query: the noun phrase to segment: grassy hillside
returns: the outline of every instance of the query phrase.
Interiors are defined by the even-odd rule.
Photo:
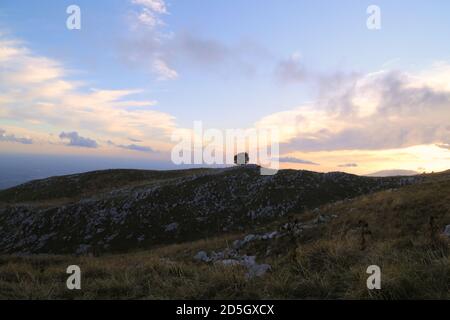
[[[0,298],[41,298],[85,299],[98,298],[142,299],[200,299],[266,298],[375,299],[450,299],[450,245],[448,237],[442,235],[445,226],[450,224],[450,174],[431,175],[424,182],[396,189],[392,189],[324,205],[318,208],[288,215],[241,233],[233,233],[223,236],[161,247],[133,253],[95,257],[53,256],[32,256],[28,257],[4,256],[0,258]],[[243,265],[231,265],[223,262],[250,255],[255,256],[258,264],[268,264],[272,268],[262,276],[248,277],[249,270]],[[78,264],[82,270],[82,290],[73,292],[65,289],[66,269],[69,264]],[[369,292],[366,287],[366,268],[370,265],[379,265],[382,271],[382,290]],[[194,259],[200,250],[211,256],[221,256],[210,263]],[[277,237],[248,237],[252,235],[265,235],[277,231]]]
[[[278,219],[290,213],[300,212],[324,204],[390,188],[396,188],[421,181],[420,177],[369,178],[342,173],[320,173],[305,171],[283,170],[274,176],[261,176],[257,165],[223,169],[152,172],[118,171],[94,173],[49,179],[28,184],[2,193],[7,204],[0,208],[0,253],[42,253],[65,254],[72,253],[83,254],[94,251],[103,253],[120,252],[149,248],[157,245],[190,241],[236,232],[242,232]],[[31,203],[22,203],[26,199],[35,201]]]

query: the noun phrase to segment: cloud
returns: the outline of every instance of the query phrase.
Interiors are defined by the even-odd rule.
[[[26,145],[33,144],[33,140],[29,138],[21,138],[17,137],[13,134],[6,134],[6,131],[2,129],[0,129],[0,141],[3,142],[10,142],[24,144]]]
[[[110,140],[109,139],[107,143],[111,146],[123,149],[134,151],[151,153],[155,153],[154,149],[150,148],[152,147],[138,145],[134,144],[117,144]],[[128,139],[132,141],[134,140],[130,139]]]
[[[437,144],[450,144],[450,127],[447,122],[450,117],[450,92],[448,67],[440,64],[425,72],[413,73],[386,70],[357,76],[341,77],[341,82],[314,102],[289,110],[270,115],[257,122],[256,127],[275,127],[280,129],[282,152],[305,151],[362,150],[373,150],[394,149],[420,145]]]
[[[308,73],[305,67],[301,62],[301,57],[299,53],[295,53],[287,59],[280,61],[277,65],[275,69],[275,75],[278,80],[282,83],[286,83],[287,84],[304,82],[308,77]]]
[[[164,25],[164,24],[160,16],[164,14],[168,14],[167,8],[165,2],[162,0],[132,0],[131,3],[140,7],[137,13],[135,13],[136,19],[140,24],[151,30],[155,29],[158,26]]]
[[[165,80],[174,80],[178,78],[178,73],[167,65],[166,62],[160,59],[156,59],[153,64],[153,68],[155,72],[158,76],[158,80],[164,81]]]
[[[266,62],[272,58],[271,53],[263,47],[249,39],[242,39],[236,43],[228,44],[187,31],[185,31],[180,34],[175,35],[166,42],[163,50],[163,54],[170,63],[185,66],[194,71],[211,72],[215,75],[226,76],[231,73],[235,76],[252,76],[258,71],[257,62]]]
[[[153,28],[157,26],[162,24],[162,21],[157,17],[149,10],[145,8],[138,14],[138,20],[144,25],[148,27]]]
[[[208,73],[219,77],[236,76],[253,77],[258,71],[257,62],[267,62],[272,59],[271,54],[262,47],[248,39],[242,40],[233,44],[228,44],[187,31],[177,34],[164,34],[155,30],[148,30],[143,33],[136,33],[130,38],[120,41],[119,46],[122,60],[129,66],[152,73],[160,80],[175,80],[184,72],[199,72]]]
[[[156,75],[158,81],[174,80],[178,78],[178,72],[172,68],[167,60],[166,53],[164,49],[166,40],[170,38],[169,33],[164,32],[161,27],[165,26],[162,16],[168,14],[167,6],[163,0],[131,0],[131,3],[137,7],[132,14],[132,22],[131,27],[133,28],[132,37],[126,40],[122,40],[119,46],[122,52],[123,59],[130,65],[136,66],[140,69],[143,68]]]
[[[137,144],[132,144],[130,145],[118,145],[117,147],[124,149],[135,151],[143,152],[147,152],[151,153],[155,152],[152,148],[144,146],[136,145]]]
[[[293,163],[298,164],[315,165],[320,165],[320,164],[310,161],[297,158],[293,157],[281,157],[277,160],[281,163]]]
[[[0,34],[0,93],[0,119],[17,123],[23,128],[29,128],[32,123],[36,133],[31,137],[50,132],[61,132],[68,127],[85,132],[93,132],[97,141],[106,140],[112,137],[123,140],[128,136],[144,141],[151,141],[158,149],[167,150],[171,145],[170,138],[172,131],[176,129],[175,117],[167,113],[148,109],[157,103],[153,100],[139,100],[132,97],[142,92],[140,89],[119,89],[115,90],[92,88],[80,81],[69,79],[71,74],[60,62],[36,55],[20,41],[7,39]]]
[[[140,5],[156,13],[163,14],[167,13],[167,8],[165,2],[162,0],[132,0],[132,3],[135,4]]]
[[[173,45],[176,51],[180,53],[192,62],[198,65],[208,65],[208,66],[220,64],[226,61],[232,55],[232,51],[226,46],[214,40],[199,37],[188,32],[184,32],[184,33],[176,37]]]
[[[346,163],[348,164],[344,164],[338,165],[338,167],[343,168],[353,168],[358,167],[358,164],[354,163]]]
[[[229,45],[217,40],[200,36],[197,32],[182,31],[179,35],[172,32],[163,20],[164,16],[169,14],[166,3],[162,0],[129,0],[134,6],[131,13],[130,26],[133,31],[130,36],[120,41],[118,45],[122,60],[128,65],[155,74],[158,80],[176,80],[182,72],[188,70],[193,71],[210,72],[216,75],[225,76],[231,73],[235,76],[237,71],[240,75],[250,76],[256,73],[256,59],[266,59],[272,55],[267,50],[248,39],[242,40],[238,43]]]
[[[96,141],[89,138],[82,137],[76,132],[71,132],[67,133],[63,132],[58,136],[63,140],[69,140],[68,144],[66,145],[71,146],[77,147],[94,148],[98,148],[98,145]]]

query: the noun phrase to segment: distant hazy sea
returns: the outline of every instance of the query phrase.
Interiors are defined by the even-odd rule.
[[[0,154],[0,189],[4,189],[18,185],[31,180],[47,178],[47,177],[85,172],[97,170],[114,169],[147,169],[152,170],[177,169],[172,163],[140,160],[117,159],[94,157],[43,155],[11,154]]]

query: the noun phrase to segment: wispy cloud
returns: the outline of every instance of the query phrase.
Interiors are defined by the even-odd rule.
[[[153,29],[158,26],[164,24],[161,18],[161,15],[168,14],[167,8],[165,2],[162,0],[132,0],[131,2],[136,5],[140,7],[136,14],[136,18],[138,22],[148,28]]]
[[[161,81],[174,80],[178,78],[178,73],[170,64],[167,60],[167,56],[163,49],[165,45],[165,41],[169,38],[168,34],[162,30],[165,25],[162,16],[169,14],[165,0],[131,0],[131,2],[136,8],[132,15],[132,27],[139,30],[138,34],[141,38],[128,40],[122,46],[125,52],[124,56],[128,63],[139,64],[141,69],[143,68],[156,75],[157,79]]]
[[[297,164],[314,165],[320,165],[320,164],[307,160],[302,159],[293,157],[281,157],[277,160],[281,163],[290,163]]]
[[[10,142],[24,144],[32,144],[33,142],[33,140],[29,138],[17,137],[13,134],[7,134],[5,130],[1,129],[0,130],[0,141],[6,142]]]
[[[220,77],[237,76],[253,76],[258,70],[258,61],[266,61],[271,57],[271,52],[249,39],[243,39],[233,44],[229,44],[219,39],[204,36],[200,33],[187,30],[177,33],[173,32],[168,24],[164,23],[164,16],[170,14],[167,3],[162,0],[128,0],[134,5],[132,10],[130,26],[133,30],[129,37],[120,41],[119,45],[122,60],[128,65],[144,70],[156,76],[157,80],[165,81],[178,79],[184,72],[201,72]]]
[[[119,148],[135,151],[144,152],[152,153],[155,152],[151,147],[142,146],[134,144],[130,144],[132,145],[118,145]]]
[[[259,45],[247,40],[229,45],[216,40],[191,33],[187,31],[180,34],[164,37],[156,36],[153,30],[149,32],[123,41],[120,45],[121,57],[126,64],[133,67],[147,70],[152,73],[160,80],[175,80],[182,76],[182,72],[201,73],[216,77],[252,77],[259,72],[259,62],[268,63],[272,59],[270,53]]]
[[[132,3],[135,4],[140,5],[156,13],[163,14],[167,13],[167,7],[164,1],[165,0],[132,0]]]
[[[154,153],[156,152],[153,148],[146,146],[139,145],[132,143],[134,144],[117,144],[110,140],[108,142],[109,145],[117,148],[129,150],[134,151],[150,153]]]
[[[168,66],[166,62],[160,59],[156,59],[153,64],[153,68],[155,72],[158,76],[158,80],[164,81],[165,80],[173,80],[178,78],[178,72]]]

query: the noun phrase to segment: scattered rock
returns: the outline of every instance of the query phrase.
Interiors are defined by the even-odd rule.
[[[83,244],[79,246],[76,251],[76,255],[84,255],[88,254],[91,250],[92,246],[90,245]]]
[[[219,257],[223,257],[226,255],[222,253],[217,253],[213,252],[210,259],[205,251],[201,251],[193,258],[199,261],[206,262],[212,262],[220,264],[226,266],[236,266],[241,265],[247,269],[246,277],[249,279],[256,277],[260,277],[264,275],[268,271],[272,268],[269,264],[260,264],[256,263],[256,256],[246,256],[248,255],[240,256],[236,255],[232,258],[224,259]]]
[[[254,265],[250,267],[248,273],[246,274],[247,278],[261,277],[266,274],[266,272],[270,271],[271,270],[271,266],[268,264],[254,264]]]
[[[252,234],[248,235],[243,239],[245,240],[242,240],[246,243],[250,242],[256,239],[256,236]]]
[[[249,268],[253,267],[256,263],[256,256],[248,256],[246,255],[241,257],[241,263],[244,265]]]
[[[195,260],[205,262],[210,262],[211,260],[208,256],[206,252],[204,251],[199,251],[194,257]]]
[[[235,240],[233,243],[233,247],[236,249],[240,249],[242,246],[242,241],[240,240]]]
[[[165,231],[168,232],[172,232],[177,230],[179,225],[179,224],[175,222],[165,226]]]
[[[256,235],[252,234],[248,235],[242,240],[235,240],[233,243],[233,247],[237,250],[241,249],[244,246],[251,242],[255,241],[264,240],[268,240],[283,236],[277,231],[273,231],[260,235]]]
[[[268,264],[260,264],[256,263],[256,256],[243,256],[241,262],[240,260],[240,264],[246,267],[248,271],[245,276],[249,279],[251,279],[255,277],[260,277],[264,275],[267,271],[271,269],[271,266]]]
[[[226,260],[221,260],[220,263],[226,266],[233,266],[241,264],[240,261],[232,259],[224,259]]]
[[[265,234],[261,236],[262,240],[269,240],[274,238],[278,236],[280,234],[276,231],[272,231],[274,232],[270,232]]]
[[[327,221],[325,217],[323,215],[319,214],[317,218],[315,219],[314,223],[317,224],[321,224],[326,222]]]
[[[447,225],[445,228],[443,235],[444,233],[444,236],[446,236],[450,238],[450,225]]]

